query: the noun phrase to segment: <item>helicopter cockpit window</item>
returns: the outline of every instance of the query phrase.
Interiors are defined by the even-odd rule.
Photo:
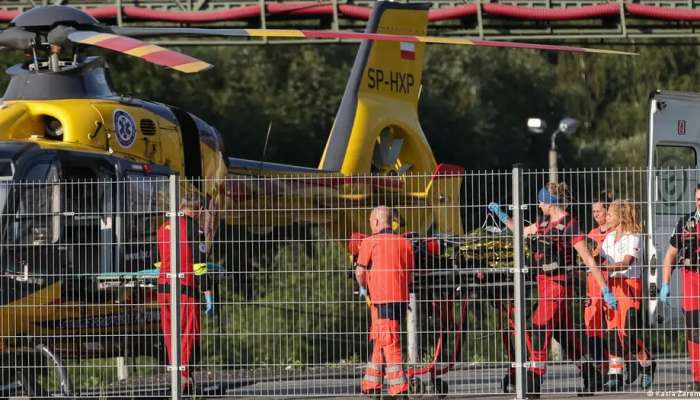
[[[16,244],[31,245],[43,245],[57,242],[59,235],[59,205],[60,205],[57,168],[53,165],[48,163],[38,163],[27,173],[25,181],[14,185],[16,189],[11,201],[16,204],[10,204],[10,208],[15,210],[11,231],[11,241]]]
[[[11,180],[14,176],[14,163],[10,160],[0,160],[0,181],[7,180]]]
[[[0,212],[5,209],[7,203],[7,199],[10,191],[10,183],[14,176],[14,165],[11,160],[0,160]]]

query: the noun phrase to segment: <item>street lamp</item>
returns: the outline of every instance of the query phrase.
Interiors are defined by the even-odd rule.
[[[579,121],[570,117],[565,117],[560,121],[556,130],[552,133],[549,154],[549,182],[558,182],[558,169],[557,162],[558,156],[556,143],[556,139],[559,133],[562,133],[567,136],[575,134],[579,125]],[[530,132],[538,134],[543,133],[547,126],[546,121],[539,118],[529,118],[527,121],[527,125]]]

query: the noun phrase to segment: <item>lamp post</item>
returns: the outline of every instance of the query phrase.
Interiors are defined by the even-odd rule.
[[[558,182],[558,167],[557,163],[558,159],[558,149],[556,144],[556,140],[559,134],[562,133],[567,136],[575,134],[579,125],[579,121],[570,117],[565,117],[560,121],[558,126],[551,136],[549,154],[549,182]],[[546,122],[542,119],[538,118],[528,118],[527,125],[530,132],[538,134],[543,133],[547,126]]]

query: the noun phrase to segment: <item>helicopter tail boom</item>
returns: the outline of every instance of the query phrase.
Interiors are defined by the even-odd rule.
[[[417,156],[416,160],[410,160],[412,172],[431,173],[435,166],[435,161],[418,121],[417,106],[420,90],[425,50],[425,44],[420,42],[364,41],[359,50],[339,109],[320,164],[319,169],[338,171],[347,175],[379,172],[372,169],[374,155],[366,149],[373,149],[385,130],[391,128],[396,139],[402,141],[402,149],[394,148],[398,158],[389,163],[399,169],[408,163],[397,161],[402,158]],[[388,2],[377,2],[366,31],[370,33],[405,35],[425,35],[427,30],[429,5],[425,3],[407,4]]]

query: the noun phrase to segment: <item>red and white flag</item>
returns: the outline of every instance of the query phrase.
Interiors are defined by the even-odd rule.
[[[401,57],[402,59],[413,60],[415,59],[415,49],[416,51],[415,43],[409,42],[400,42],[400,49]]]

